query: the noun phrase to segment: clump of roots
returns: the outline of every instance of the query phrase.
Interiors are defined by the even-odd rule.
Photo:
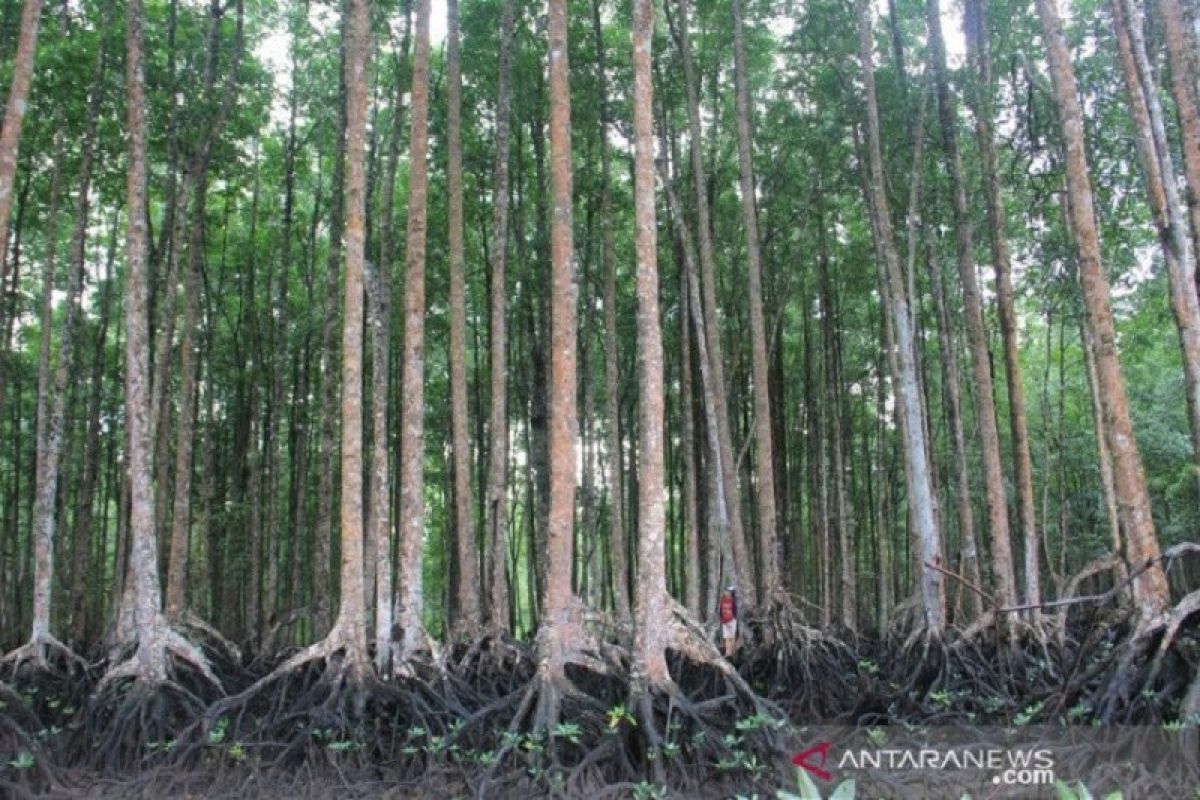
[[[779,593],[771,596],[745,620],[754,641],[741,660],[742,672],[759,692],[778,699],[791,715],[808,719],[828,720],[848,712],[858,692],[857,686],[861,663],[855,642],[815,628],[807,624],[798,608],[787,594]]]
[[[39,740],[38,733],[45,730],[39,717],[20,693],[0,681],[0,795],[16,797],[32,797],[60,784],[60,775],[45,745]]]

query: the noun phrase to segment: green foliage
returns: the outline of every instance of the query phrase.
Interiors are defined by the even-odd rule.
[[[24,771],[33,767],[36,761],[32,753],[22,750],[17,753],[16,757],[8,762],[11,767],[19,771]]]

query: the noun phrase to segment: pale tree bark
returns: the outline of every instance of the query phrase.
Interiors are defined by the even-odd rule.
[[[464,252],[462,150],[461,137],[461,89],[462,85],[458,7],[458,0],[447,0],[447,46],[448,160],[447,177],[449,197],[450,343],[450,368],[451,388],[454,526],[458,548],[457,598],[458,628],[470,634],[479,628],[480,616],[478,563],[475,529],[471,509],[470,459],[467,403],[466,356],[465,260]]]
[[[844,413],[840,364],[840,334],[837,329],[837,311],[834,304],[823,221],[818,217],[822,227],[818,234],[821,239],[818,256],[819,287],[818,294],[821,311],[822,343],[824,358],[824,399],[828,422],[825,433],[830,444],[834,516],[840,561],[838,592],[841,624],[850,631],[857,631],[857,585],[856,578],[853,523],[846,486],[845,446],[844,441],[846,424]],[[825,606],[832,606],[832,598],[827,598]],[[825,539],[827,550],[830,541]]]
[[[604,277],[604,371],[605,375],[607,474],[609,506],[610,550],[612,567],[614,604],[618,619],[630,619],[629,577],[624,515],[624,496],[621,469],[621,432],[620,428],[616,266],[611,195],[611,148],[608,135],[609,119],[605,49],[603,45],[599,0],[593,0],[592,9],[593,32],[597,50],[597,74],[600,126],[600,176],[601,254]]]
[[[11,214],[21,132],[32,82],[42,4],[42,0],[25,0],[22,9],[20,31],[12,66],[13,71],[0,132],[0,293],[7,277],[9,220]],[[0,328],[3,324],[4,304],[0,302]],[[4,395],[2,385],[4,377],[0,374],[0,396]]]
[[[567,10],[565,0],[548,0],[548,48],[551,233],[550,238],[551,269],[550,282],[550,381],[548,389],[548,433],[549,489],[546,540],[546,569],[542,589],[540,626],[537,645],[541,679],[555,686],[564,684],[566,663],[576,657],[584,636],[571,586],[575,506],[577,415],[576,409],[577,291],[574,272],[570,107]],[[557,719],[556,694],[551,692],[546,695],[539,716],[545,719]]]
[[[927,252],[931,291],[935,302],[936,322],[942,378],[946,401],[946,415],[953,444],[956,510],[957,515],[960,553],[958,557],[965,577],[976,586],[982,585],[974,523],[974,508],[971,495],[970,476],[966,448],[957,343],[947,305],[941,264],[930,241]],[[978,618],[983,611],[981,597],[974,592],[967,590],[966,595],[971,619]]]
[[[166,611],[169,619],[180,618],[186,610],[191,516],[192,459],[194,442],[198,360],[196,335],[199,319],[200,289],[200,267],[204,252],[208,169],[212,145],[222,130],[236,97],[237,78],[243,45],[244,3],[238,0],[233,56],[230,62],[220,105],[213,119],[209,121],[189,168],[191,180],[185,182],[193,187],[191,222],[189,232],[187,272],[185,276],[185,306],[180,358],[181,381],[177,436],[173,511],[166,596]],[[208,71],[214,71],[221,16],[215,4],[212,8],[212,29]],[[206,87],[211,90],[214,80],[211,75],[206,80]],[[277,405],[272,413],[276,419],[281,406]]]
[[[1112,460],[1104,430],[1103,409],[1099,395],[1094,342],[1086,325],[1080,320],[1080,333],[1085,359],[1085,374],[1087,379],[1093,428],[1097,449],[1097,456],[1105,514],[1114,556],[1118,556],[1122,553],[1119,510],[1114,483]],[[1122,560],[1118,570],[1119,579],[1124,580],[1127,573],[1127,564]]]
[[[683,267],[682,258],[678,256],[680,277],[679,319],[681,404],[680,415],[682,420],[681,453],[683,476],[683,531],[687,556],[685,571],[686,600],[689,612],[699,619],[704,619],[705,606],[701,586],[701,556],[696,470],[693,373],[692,362],[694,358],[689,325],[690,305],[687,290],[687,273]],[[677,253],[683,248],[679,244]]]
[[[888,286],[887,309],[894,330],[897,348],[895,378],[897,400],[903,419],[904,454],[909,501],[921,562],[937,563],[941,552],[940,532],[934,512],[934,500],[918,381],[915,340],[885,190],[875,85],[870,11],[866,0],[855,0],[860,71],[865,96],[867,160],[868,173],[867,198]],[[929,635],[940,636],[945,626],[945,607],[944,586],[940,573],[921,567],[918,574],[925,626]]]
[[[974,116],[993,264],[996,276],[997,308],[1004,354],[1017,512],[1024,548],[1024,604],[1041,603],[1039,552],[1033,484],[1033,472],[1012,277],[1012,270],[1007,238],[1007,218],[1002,199],[993,132],[992,73],[988,25],[988,0],[969,0],[965,26],[969,53],[975,67],[978,86],[967,95]]]
[[[501,10],[500,50],[495,142],[492,233],[493,248],[490,269],[490,383],[491,393],[489,431],[490,436],[487,499],[489,562],[490,569],[488,614],[490,627],[507,631],[509,623],[509,586],[506,567],[508,549],[507,486],[508,461],[507,358],[507,303],[506,272],[509,231],[509,140],[512,106],[512,45],[514,22],[514,0],[503,0]]]
[[[167,656],[169,652],[199,668],[213,684],[219,684],[199,650],[169,628],[162,613],[152,475],[151,408],[149,386],[150,337],[148,311],[148,221],[145,213],[147,193],[146,102],[143,68],[142,0],[128,0],[126,8],[126,133],[129,144],[126,207],[132,210],[128,217],[124,311],[126,338],[125,393],[128,446],[126,470],[130,484],[130,579],[125,590],[132,594],[131,611],[136,650],[130,659],[108,671],[100,685],[122,677],[132,677],[143,683],[160,684],[167,679]]]
[[[744,45],[742,0],[732,0],[739,171],[744,234],[746,239],[747,281],[752,359],[752,376],[754,411],[755,461],[761,562],[760,587],[763,598],[781,595],[784,589],[779,569],[777,520],[774,478],[774,456],[771,426],[771,405],[768,374],[767,337],[763,310],[760,248],[755,198],[756,192],[752,153],[751,104]],[[849,573],[849,586],[843,570],[843,589],[848,588],[853,599],[853,571]]]
[[[1119,58],[1130,102],[1130,109],[1135,127],[1135,144],[1145,179],[1152,218],[1162,249],[1167,275],[1171,308],[1174,315],[1182,353],[1184,384],[1196,477],[1200,481],[1200,302],[1194,289],[1196,269],[1192,239],[1188,235],[1172,155],[1166,133],[1165,122],[1145,44],[1140,10],[1129,0],[1113,0],[1113,15]]]
[[[77,281],[74,268],[68,290],[66,324],[60,338],[56,366],[52,369],[53,296],[57,266],[58,222],[62,180],[63,143],[62,125],[60,120],[54,135],[53,160],[47,216],[47,246],[44,256],[40,322],[36,415],[34,497],[32,541],[33,557],[33,583],[32,628],[29,643],[5,657],[17,664],[29,659],[37,668],[47,668],[46,652],[48,648],[63,649],[50,632],[54,559],[55,507],[64,434],[66,381],[71,359],[72,339],[82,278],[82,262],[79,266]],[[81,195],[84,203],[84,225],[86,229],[86,195]]]
[[[279,590],[284,528],[288,505],[288,493],[283,487],[284,464],[288,449],[281,431],[285,410],[292,415],[293,425],[297,406],[287,405],[285,383],[291,351],[288,346],[290,315],[289,289],[293,270],[292,243],[294,235],[295,212],[298,90],[294,79],[288,97],[288,120],[284,157],[284,185],[278,283],[271,296],[274,315],[271,340],[273,348],[270,367],[270,396],[269,423],[266,442],[270,449],[267,459],[266,522],[267,538],[267,577],[263,593],[264,619],[277,621],[279,612],[286,602]],[[292,74],[297,76],[297,54],[300,33],[296,25],[297,9],[292,7],[288,16],[290,32],[290,58]],[[269,628],[264,635],[273,639],[273,632]],[[290,460],[294,462],[300,459],[293,453]],[[298,553],[293,553],[293,559],[298,560]],[[293,523],[292,531],[299,527]]]
[[[119,210],[114,212],[105,264],[104,283],[100,290],[98,327],[94,339],[90,379],[91,393],[88,405],[85,444],[85,460],[78,512],[74,520],[72,581],[78,584],[89,574],[92,562],[93,511],[101,457],[101,408],[107,345],[114,285],[114,267],[118,240]],[[84,588],[76,588],[72,598],[72,642],[81,647],[90,641],[96,612],[94,600]]]
[[[1157,0],[1171,76],[1171,92],[1178,113],[1181,144],[1191,229],[1193,250],[1200,252],[1200,96],[1199,74],[1196,65],[1196,52],[1190,42],[1182,6],[1178,0]],[[1131,2],[1126,15],[1131,19],[1136,6]],[[1153,82],[1146,83],[1148,92],[1153,90]],[[1200,286],[1200,272],[1196,272],[1195,279]],[[1142,80],[1150,79],[1148,74]]]
[[[425,452],[424,419],[425,327],[425,272],[427,224],[429,68],[430,40],[430,0],[417,0],[411,95],[410,169],[406,245],[404,308],[404,335],[401,382],[400,508],[399,563],[399,581],[397,623],[401,631],[399,659],[402,663],[431,644],[423,625],[424,462]]]
[[[1125,385],[1116,347],[1116,333],[1111,306],[1108,280],[1103,269],[1084,139],[1083,121],[1074,71],[1054,0],[1036,0],[1044,38],[1066,152],[1066,171],[1070,226],[1078,255],[1078,268],[1088,329],[1094,343],[1098,392],[1103,410],[1105,434],[1113,459],[1114,483],[1125,540],[1126,557],[1132,569],[1149,566],[1133,580],[1133,595],[1144,624],[1160,614],[1169,605],[1170,593],[1164,570],[1158,559],[1160,551],[1151,511],[1143,466],[1132,428]]]
[[[702,304],[697,308],[704,320],[704,335],[712,380],[711,391],[705,393],[705,402],[713,402],[721,455],[717,462],[721,472],[723,497],[733,549],[733,562],[730,566],[730,577],[739,588],[744,606],[749,609],[757,604],[753,569],[741,519],[741,502],[726,400],[723,350],[717,321],[714,258],[711,234],[710,212],[703,160],[698,91],[689,38],[687,0],[678,0],[679,18],[678,42],[686,87],[688,107],[689,148],[696,208]]]
[[[328,639],[345,650],[345,667],[351,675],[360,676],[368,669],[363,557],[364,530],[363,499],[363,362],[365,207],[365,135],[368,93],[369,25],[368,0],[347,0],[345,7],[346,154],[344,199],[345,217],[345,265],[342,346],[340,527],[341,531],[341,582],[338,615]]]
[[[706,611],[716,609],[722,585],[717,579],[724,569],[727,575],[733,571],[734,555],[730,532],[729,513],[725,502],[724,471],[721,467],[722,455],[717,431],[716,404],[713,400],[714,389],[704,328],[700,297],[700,280],[693,253],[693,244],[690,231],[684,219],[681,204],[667,175],[663,175],[663,181],[671,217],[680,240],[685,284],[688,299],[687,306],[690,319],[682,319],[680,324],[686,327],[690,321],[694,328],[706,442],[708,453],[706,476],[709,485],[708,498],[708,594],[703,604]]]
[[[405,3],[405,24],[397,72],[380,213],[382,217],[379,230],[379,260],[372,283],[372,413],[374,440],[370,478],[368,520],[369,540],[366,557],[374,561],[375,627],[376,666],[382,672],[386,671],[394,618],[391,498],[391,469],[388,443],[390,439],[388,406],[390,385],[392,270],[395,247],[393,228],[396,180],[404,118],[403,96],[411,36],[411,3]]]
[[[636,618],[632,682],[662,687],[670,679],[665,653],[670,640],[671,605],[666,582],[664,446],[665,441],[663,355],[658,293],[657,238],[651,60],[654,19],[653,0],[633,0],[633,93],[635,234],[639,389],[638,572],[636,584]]]
[[[328,466],[320,471],[314,553],[312,604],[316,629],[323,632],[329,629],[332,589],[332,547],[335,468],[339,417],[337,402],[339,385],[337,371],[336,336],[337,332],[340,270],[343,250],[347,116],[345,68],[346,50],[343,45],[341,56],[339,103],[340,107],[337,151],[335,156],[330,206],[329,241],[324,292],[324,323],[322,329],[320,427],[318,462]]]
[[[942,143],[950,180],[958,272],[962,291],[964,318],[976,396],[977,418],[984,475],[985,501],[989,524],[989,538],[994,579],[994,597],[1003,606],[1015,605],[1017,594],[1010,538],[1008,514],[987,335],[974,259],[974,243],[960,152],[957,139],[956,104],[948,82],[945,51],[941,28],[941,12],[938,0],[927,0],[927,18],[931,53],[930,60],[935,75]]]

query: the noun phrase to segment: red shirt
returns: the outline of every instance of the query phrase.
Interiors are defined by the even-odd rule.
[[[722,623],[732,622],[735,618],[734,605],[734,601],[731,595],[726,594],[721,597],[719,608],[719,618]]]

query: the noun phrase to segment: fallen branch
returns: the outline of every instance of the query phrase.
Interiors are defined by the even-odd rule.
[[[1132,572],[1122,581],[1103,593],[1013,606],[1000,606],[995,598],[960,575],[937,564],[923,561],[925,567],[956,579],[988,601],[997,613],[1016,613],[1024,611],[1057,608],[1091,602],[1103,602],[1110,599],[1158,562],[1167,562],[1168,566],[1177,557],[1186,552],[1200,552],[1200,544],[1185,542],[1172,547],[1155,558],[1148,559],[1136,570]]]

